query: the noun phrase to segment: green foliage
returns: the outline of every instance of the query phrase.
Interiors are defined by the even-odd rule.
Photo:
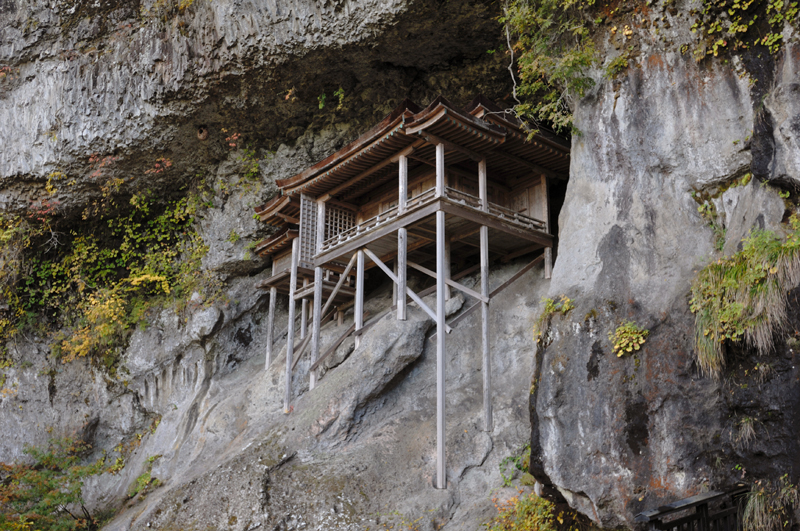
[[[343,88],[339,87],[333,94],[337,98],[338,102],[338,104],[336,108],[337,111],[341,110],[343,107],[344,100],[345,96],[345,92]]]
[[[597,61],[595,46],[589,31],[595,23],[589,9],[595,5],[595,0],[512,0],[502,20],[506,25],[513,51],[519,54],[517,65],[520,81],[518,93],[526,101],[516,107],[517,114],[536,123],[542,120],[548,122],[557,131],[568,132],[573,129],[572,116],[569,104],[572,99],[581,97],[595,84],[588,74],[589,68]]]
[[[105,456],[93,464],[81,465],[81,456],[91,449],[86,443],[68,438],[51,440],[47,448],[43,449],[27,446],[23,449],[33,462],[25,464],[10,464],[0,463],[0,529],[16,530],[33,529],[40,531],[91,530],[98,529],[98,523],[85,507],[82,495],[83,482],[86,477],[114,471],[105,465]]]
[[[735,51],[746,49],[758,44],[766,46],[773,55],[780,49],[782,40],[781,32],[785,24],[797,24],[798,2],[785,0],[704,0],[701,9],[690,14],[697,16],[691,30],[699,35],[699,42],[693,51],[695,59],[700,60],[709,55],[718,56],[723,49]]]
[[[782,531],[790,527],[792,520],[792,510],[800,507],[800,492],[797,486],[791,483],[787,473],[776,482],[771,482],[759,480],[754,483],[747,499],[743,514],[742,521],[743,531]]]
[[[516,455],[511,455],[506,457],[500,462],[499,467],[504,487],[509,487],[513,486],[512,481],[516,473],[516,471],[527,472],[530,465],[530,460],[531,450],[530,443],[526,443]],[[512,466],[513,464],[513,468],[508,468]]]
[[[162,483],[156,478],[152,477],[152,471],[153,463],[158,459],[162,457],[161,455],[155,455],[147,458],[147,463],[145,472],[140,475],[130,487],[128,493],[128,498],[134,498],[137,496],[144,496],[152,489],[157,487]]]
[[[72,222],[68,231],[60,230],[57,210],[43,205],[30,210],[27,216],[8,217],[0,221],[0,256],[9,256],[8,260],[0,260],[0,288],[6,296],[7,309],[0,308],[0,346],[31,321],[44,333],[49,328],[67,330],[54,337],[53,354],[65,362],[88,356],[110,369],[116,364],[119,349],[127,340],[137,323],[142,322],[149,308],[185,297],[187,293],[209,283],[209,279],[199,272],[200,260],[207,250],[194,226],[203,191],[196,191],[180,198],[162,198],[153,193],[142,193],[131,196],[127,205],[117,205],[118,198],[110,189],[108,195],[87,207],[82,224]]]
[[[565,315],[575,308],[574,302],[563,294],[555,299],[543,297],[542,302],[544,305],[542,312],[536,322],[534,328],[534,334],[538,341],[541,339],[545,330],[545,325],[549,323],[552,316],[558,313]]]
[[[610,61],[606,68],[605,75],[607,78],[614,79],[621,73],[627,70],[629,66],[630,55],[633,51],[633,46],[629,47],[627,52],[620,55]]]
[[[326,97],[327,97],[325,93],[323,93],[318,96],[318,105],[320,110],[324,108],[325,106],[326,101]]]
[[[771,231],[755,230],[743,241],[743,249],[730,257],[722,257],[699,271],[692,284],[691,310],[696,316],[696,338],[698,363],[705,373],[718,376],[725,364],[724,347],[726,341],[738,342],[743,340],[763,355],[772,349],[772,335],[784,327],[786,320],[787,291],[800,283],[800,220],[794,215],[790,220],[791,231],[784,241]]]
[[[556,531],[560,530],[575,531],[579,529],[577,514],[573,511],[557,511],[553,503],[537,496],[533,493],[525,494],[523,490],[519,490],[517,495],[504,502],[495,497],[493,501],[499,513],[489,522],[482,525],[489,531]]]
[[[520,78],[516,93],[521,99],[515,110],[519,116],[534,123],[547,122],[558,132],[576,131],[572,122],[571,104],[586,93],[595,83],[588,73],[592,67],[603,62],[597,51],[596,41],[605,40],[609,35],[598,35],[605,24],[616,47],[627,44],[627,50],[606,65],[605,72],[607,78],[614,78],[627,69],[637,50],[636,40],[631,40],[638,27],[633,24],[639,19],[630,17],[630,13],[643,13],[646,19],[655,6],[650,2],[613,2],[606,0],[510,0],[501,21],[505,25],[512,64],[509,69]],[[782,29],[788,24],[798,28],[798,13],[800,0],[701,0],[700,7],[689,12],[695,20],[691,30],[697,34],[697,41],[690,45],[685,43],[680,49],[681,53],[691,52],[698,61],[710,56],[716,57],[725,51],[739,52],[755,45],[765,45],[773,55],[782,47]],[[651,27],[649,19],[644,26],[645,31]],[[659,23],[653,19],[656,35]],[[666,46],[672,44],[663,37]],[[660,6],[665,9],[669,1]]]
[[[613,345],[613,350],[619,357],[640,350],[641,346],[645,343],[646,339],[649,334],[649,330],[641,327],[632,321],[626,320],[616,328],[614,332],[609,332],[609,338]]]

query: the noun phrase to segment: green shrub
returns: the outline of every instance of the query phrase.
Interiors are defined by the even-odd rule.
[[[551,317],[557,313],[565,315],[575,308],[575,303],[564,294],[554,299],[543,297],[541,302],[545,305],[534,326],[534,335],[538,341],[541,339],[545,330],[545,325],[549,324]]]
[[[725,364],[724,349],[726,341],[737,342],[743,341],[764,355],[773,348],[773,334],[783,329],[787,318],[787,291],[800,284],[800,220],[794,215],[790,220],[791,231],[784,241],[771,231],[755,230],[743,241],[743,249],[730,257],[722,257],[699,271],[692,284],[691,310],[695,315],[696,322],[695,329],[697,357],[700,368],[707,374],[718,376]]]
[[[152,488],[156,488],[161,484],[160,480],[152,476],[152,471],[153,463],[158,459],[162,457],[161,455],[155,455],[147,458],[146,470],[140,475],[130,487],[128,493],[128,498],[134,498],[137,496],[145,496]]]
[[[530,464],[531,448],[530,443],[526,443],[516,455],[507,456],[500,462],[499,467],[500,472],[503,482],[503,487],[508,487],[512,486],[512,481],[517,471],[525,473],[528,471]]]
[[[594,0],[513,0],[507,9],[505,17],[501,19],[506,25],[513,51],[519,54],[518,67],[520,82],[518,92],[524,101],[516,107],[518,113],[536,123],[544,119],[557,131],[568,132],[573,128],[571,111],[569,105],[572,98],[581,98],[594,84],[587,71],[596,61],[595,45],[590,36],[591,18],[586,18],[590,7],[594,5]]]
[[[69,438],[51,440],[46,449],[25,446],[24,453],[30,456],[32,462],[25,464],[10,464],[0,463],[0,529],[16,530],[34,529],[38,531],[93,530],[98,528],[98,522],[86,508],[82,493],[84,478],[115,470],[106,466],[105,457],[90,465],[81,465],[81,457],[91,448],[86,443]]]
[[[789,528],[792,521],[792,510],[800,507],[800,493],[797,487],[789,481],[788,474],[784,474],[778,481],[773,483],[768,481],[759,480],[754,483],[751,491],[748,495],[742,518],[742,526],[744,531],[782,531]]]
[[[118,357],[118,351],[150,308],[185,297],[188,292],[210,283],[210,279],[200,272],[200,260],[207,250],[195,228],[195,218],[202,200],[200,191],[178,198],[159,198],[153,193],[135,194],[126,204],[117,205],[118,197],[109,189],[108,194],[90,204],[83,213],[83,221],[65,220],[59,217],[57,208],[43,205],[29,209],[28,215],[0,218],[0,289],[8,306],[0,309],[0,346],[24,326],[38,326],[43,333],[57,329],[65,330],[53,338],[53,354],[65,362],[82,357],[89,357],[112,369]]]
[[[519,490],[517,495],[502,503],[496,498],[492,499],[499,513],[491,521],[482,525],[490,531],[578,531],[577,514],[572,511],[557,511],[553,503],[537,496],[533,493],[525,494],[523,490]]]
[[[638,351],[645,342],[650,330],[640,327],[633,321],[626,320],[612,332],[609,332],[609,338],[613,344],[613,349],[619,358],[634,351]]]

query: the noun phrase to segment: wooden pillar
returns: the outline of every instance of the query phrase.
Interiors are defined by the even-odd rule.
[[[392,297],[392,302],[393,306],[397,306],[397,283],[393,283],[392,286],[393,290]],[[398,273],[398,261],[397,259],[393,261],[393,271],[396,277]]]
[[[356,291],[355,305],[354,310],[355,330],[358,331],[363,327],[363,315],[364,293],[364,284],[365,258],[363,250],[359,249],[357,253]],[[361,335],[355,337],[355,346],[357,349],[360,345]]]
[[[493,428],[492,401],[492,387],[491,374],[492,370],[489,346],[489,302],[482,301],[481,306],[482,313],[481,330],[482,363],[483,383],[484,427],[485,432],[491,432]],[[488,226],[480,226],[480,256],[481,278],[481,293],[488,301],[489,297],[489,262],[488,239]],[[487,178],[486,158],[479,161],[479,193],[482,210],[488,211]]]
[[[397,318],[400,322],[406,320],[407,313],[406,308],[406,304],[407,298],[406,294],[407,280],[407,230],[404,228],[398,228],[398,251],[396,263],[397,267],[396,276],[399,282],[395,283],[397,296]],[[404,155],[399,158],[399,180],[398,203],[398,215],[401,216],[405,213],[407,206],[407,159]]]
[[[446,181],[445,176],[444,151],[444,144],[436,144],[436,170],[435,193],[436,197],[442,197],[445,193],[445,185]]]
[[[445,241],[445,246],[444,253],[445,251],[444,269],[445,281],[450,280],[451,276],[451,242],[448,237]],[[449,300],[452,295],[450,286],[446,284],[445,289],[445,300]]]
[[[319,343],[320,337],[321,317],[323,289],[323,269],[320,265],[315,268],[312,330],[311,345],[311,365],[319,358],[320,345]],[[317,216],[316,239],[316,253],[320,252],[324,238],[326,215],[326,204],[322,201],[317,201]],[[315,371],[311,370],[310,375],[309,389],[313,390],[316,383],[316,378]]]
[[[305,339],[307,332],[308,308],[308,300],[304,298],[301,302],[301,318],[300,339]],[[303,280],[303,287],[306,288],[308,284],[308,278],[304,277]]]
[[[265,369],[268,369],[271,364],[273,356],[274,340],[274,323],[276,307],[277,291],[277,287],[270,287],[270,295],[267,328],[267,339]],[[276,272],[276,265],[273,258],[272,271],[273,277]]]
[[[299,238],[292,239],[292,253],[289,292],[288,326],[287,330],[285,384],[284,409],[284,413],[289,413],[291,397],[292,377],[293,352],[294,346],[294,333],[296,301],[294,299],[297,277],[297,271],[300,251]]]
[[[542,196],[544,203],[542,211],[544,212],[544,219],[546,230],[551,235],[551,231],[549,215],[549,194],[547,178],[545,175],[542,175],[542,184],[544,188]],[[544,275],[546,279],[550,279],[552,275],[553,259],[553,251],[552,247],[546,247],[544,251]]]
[[[444,274],[445,252],[445,211],[436,211],[436,245],[437,279],[436,287],[437,297],[436,315],[437,319],[437,371],[436,375],[437,391],[437,453],[436,488],[441,489],[446,488],[445,440],[445,391],[446,375],[445,371],[446,357],[446,350],[445,339],[446,335],[445,320],[445,278]],[[437,145],[437,156],[439,151]]]
[[[397,317],[398,321],[403,321],[407,319],[407,297],[406,293],[407,283],[407,230],[401,227],[398,231],[398,253],[397,262],[398,266],[396,275],[398,279],[398,283],[396,283],[398,296],[397,299]]]

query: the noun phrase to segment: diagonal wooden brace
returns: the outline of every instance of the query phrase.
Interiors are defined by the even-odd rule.
[[[489,299],[483,296],[475,291],[464,286],[450,279],[445,279],[446,284],[471,296],[483,302],[489,303]],[[408,260],[407,265],[417,270],[430,276],[435,279],[437,278],[436,273],[431,270]]]
[[[393,273],[375,254],[365,247],[363,250],[376,265],[383,270],[391,280],[397,284],[399,280]],[[427,306],[410,288],[406,287],[406,291],[409,297],[435,321],[437,320],[436,313]],[[449,326],[445,325],[447,334],[453,330]]]

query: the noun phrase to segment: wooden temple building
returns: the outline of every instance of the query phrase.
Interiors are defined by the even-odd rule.
[[[541,250],[546,277],[551,276],[553,237],[549,221],[548,181],[568,178],[570,149],[563,139],[542,133],[529,140],[516,119],[480,96],[464,109],[458,109],[440,96],[424,109],[407,100],[372,129],[321,162],[292,177],[277,182],[281,194],[255,210],[262,221],[280,228],[276,234],[256,247],[259,256],[272,258],[272,276],[259,286],[270,291],[268,330],[267,366],[272,362],[275,303],[278,292],[289,297],[289,325],[287,329],[285,411],[290,410],[292,370],[310,342],[310,389],[314,388],[322,347],[332,352],[337,345],[320,345],[320,326],[337,315],[341,323],[344,309],[354,306],[354,323],[348,332],[357,335],[364,326],[364,280],[366,270],[377,267],[396,284],[396,319],[405,321],[408,298],[425,311],[437,323],[437,459],[436,488],[445,488],[445,354],[448,326],[445,320],[445,304],[451,289],[459,290],[479,301],[482,311],[482,360],[485,430],[492,430],[491,373],[488,321],[490,298],[488,278],[490,260],[499,257],[511,258]],[[436,306],[430,309],[406,284],[408,267],[436,278]],[[480,293],[458,283],[451,274],[451,264],[479,255]],[[300,333],[303,343],[295,344],[296,303],[302,301]]]

